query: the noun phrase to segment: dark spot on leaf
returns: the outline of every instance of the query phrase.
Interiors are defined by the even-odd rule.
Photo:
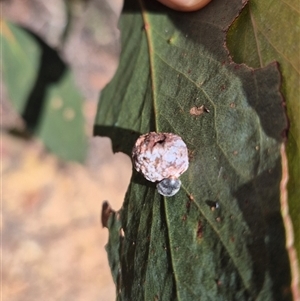
[[[186,221],[187,217],[186,215],[183,215],[182,220],[185,221]]]
[[[187,211],[189,214],[191,204],[191,200],[190,200],[188,201],[187,201],[186,205]]]
[[[221,91],[224,91],[226,87],[227,86],[223,85],[221,87]]]
[[[194,157],[195,153],[195,150],[188,150],[188,156],[190,162]]]
[[[208,200],[206,200],[205,203],[210,207],[211,211],[214,211],[219,208],[219,203],[214,201]]]
[[[230,237],[230,241],[233,242],[235,241],[235,237],[231,236],[233,237]]]
[[[201,221],[198,221],[197,232],[197,238],[200,239],[203,237],[203,226]]]

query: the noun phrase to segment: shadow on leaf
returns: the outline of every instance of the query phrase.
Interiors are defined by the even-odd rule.
[[[282,218],[280,212],[279,186],[281,177],[281,162],[278,158],[272,173],[276,175],[271,177],[269,171],[265,171],[249,182],[239,188],[234,194],[238,201],[238,204],[243,214],[244,219],[247,223],[250,231],[249,240],[247,247],[252,258],[253,268],[252,280],[255,285],[252,289],[258,296],[264,284],[267,274],[271,277],[273,300],[281,301],[284,294],[285,300],[291,300],[290,290],[285,290],[289,287],[291,279],[289,268],[289,261],[285,246],[286,241]],[[271,188],[274,187],[278,187],[277,191]]]
[[[29,130],[34,131],[38,127],[42,117],[44,104],[46,99],[47,89],[53,84],[59,82],[63,75],[66,70],[66,65],[61,59],[58,54],[55,50],[51,48],[37,36],[30,32],[29,32],[35,39],[39,45],[42,51],[40,62],[40,66],[39,70],[37,74],[36,81],[27,100],[22,116],[24,119]]]
[[[112,142],[113,153],[122,152],[127,154],[131,159],[132,149],[136,141],[141,134],[141,133],[135,131],[113,126],[107,126],[95,125],[94,128],[94,133],[93,131],[94,136],[102,136],[110,138]],[[139,173],[134,170],[133,168],[133,172],[132,176],[131,181],[132,182],[155,189],[156,184],[148,181]]]

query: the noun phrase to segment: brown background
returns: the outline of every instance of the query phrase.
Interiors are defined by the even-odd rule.
[[[89,138],[89,149],[87,158],[85,163],[64,162],[46,150],[39,138],[24,139],[10,134],[9,130],[13,128],[24,129],[23,122],[11,105],[5,89],[5,83],[1,82],[1,195],[2,219],[1,227],[2,239],[2,300],[6,301],[97,300],[115,300],[115,289],[110,272],[105,247],[109,232],[101,227],[100,216],[102,202],[107,199],[114,210],[120,209],[131,174],[131,160],[125,154],[112,154],[110,139],[104,138],[92,137],[92,128],[100,90],[111,78],[117,65],[119,50],[119,32],[116,25],[122,4],[122,0],[106,1],[102,0],[72,1],[75,5],[72,10],[75,26],[70,29],[67,41],[64,45],[60,44],[60,39],[65,23],[66,15],[63,10],[63,0],[9,0],[1,1],[2,17],[28,28],[46,41],[49,45],[57,48],[65,61],[70,63],[78,84],[85,96],[82,104],[86,120],[86,131]],[[94,18],[90,14],[96,14],[96,26],[98,8],[101,24],[94,30],[103,29],[100,33],[93,32],[93,24],[88,22]],[[86,39],[86,25],[92,34]]]

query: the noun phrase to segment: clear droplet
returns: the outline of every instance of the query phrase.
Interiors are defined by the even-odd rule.
[[[168,178],[163,180],[157,184],[157,189],[160,194],[164,196],[168,196],[169,197],[174,195],[179,191],[181,186],[181,182],[179,179],[175,178]]]

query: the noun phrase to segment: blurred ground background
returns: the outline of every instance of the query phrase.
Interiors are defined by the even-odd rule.
[[[97,106],[99,91],[111,77],[115,70],[119,51],[118,46],[118,33],[115,26],[105,22],[110,19],[115,24],[122,5],[120,0],[109,1],[97,0],[88,1],[92,6],[82,8],[79,1],[69,1],[77,4],[73,11],[77,12],[75,26],[70,29],[68,43],[60,44],[61,30],[66,24],[62,1],[22,0],[1,1],[2,16],[27,28],[42,38],[51,46],[59,50],[60,54],[70,65],[83,92],[82,108],[85,118],[85,128],[88,144],[87,156],[83,164],[65,161],[48,151],[39,137],[12,134],[11,129],[23,131],[26,125],[11,103],[1,76],[1,185],[2,221],[1,225],[2,239],[2,301],[69,300],[115,300],[115,289],[110,272],[104,247],[108,238],[107,230],[102,228],[100,218],[102,202],[108,200],[113,209],[120,209],[131,174],[131,161],[125,154],[112,154],[110,139],[106,138],[92,137],[92,128]],[[94,11],[98,5],[100,10],[105,6],[112,13],[103,21],[108,27],[98,42],[94,36],[84,43],[82,39],[86,34],[84,19],[90,19],[88,11]]]
[[[93,159],[88,159],[86,165],[62,162],[53,155],[46,152],[41,142],[36,140],[25,141],[2,132],[2,141],[1,145],[2,163],[1,169],[2,177],[2,275],[3,301],[66,300],[114,300],[115,290],[108,264],[106,253],[104,248],[108,237],[107,229],[102,229],[100,221],[100,213],[103,200],[108,200],[114,209],[118,209],[121,205],[128,184],[131,171],[130,160],[121,154],[112,155],[110,140],[103,138],[96,138],[90,141],[91,145],[90,154],[93,154]],[[96,153],[98,162],[94,162]]]

